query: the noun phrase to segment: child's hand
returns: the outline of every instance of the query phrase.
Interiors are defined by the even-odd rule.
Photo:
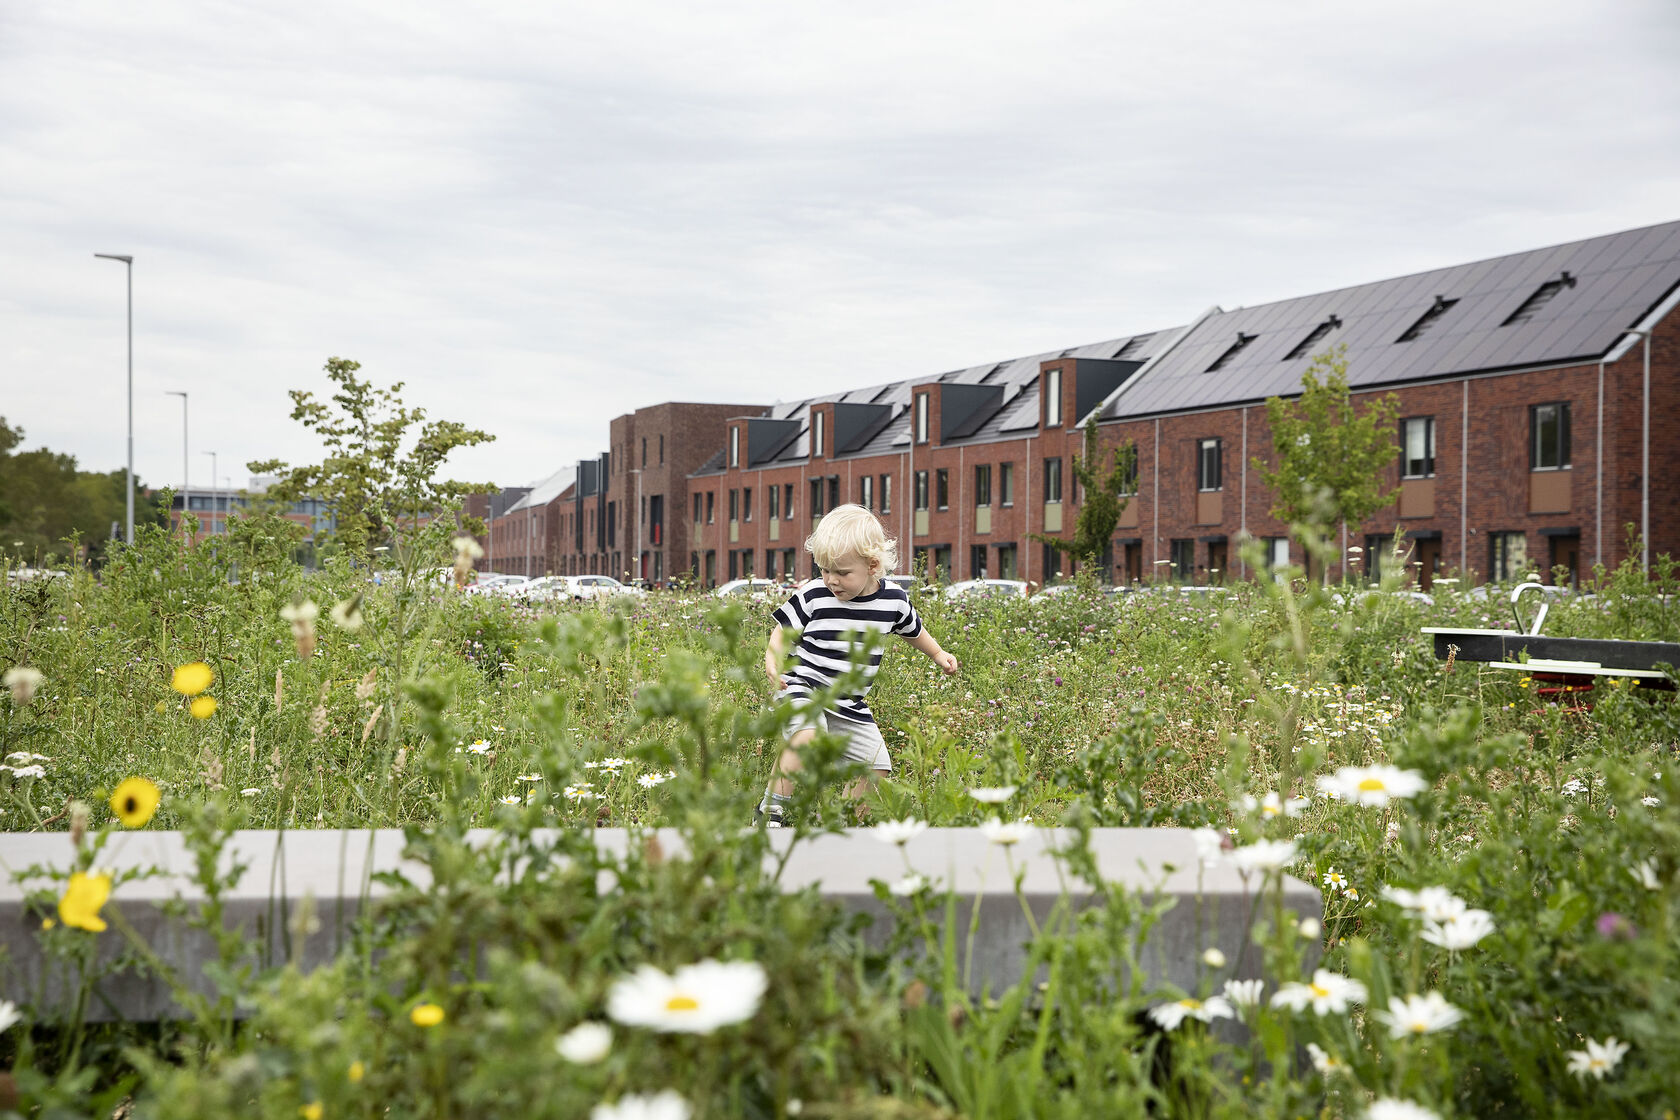
[[[942,649],[933,658],[934,662],[948,675],[955,675],[959,669],[959,662],[955,655]]]

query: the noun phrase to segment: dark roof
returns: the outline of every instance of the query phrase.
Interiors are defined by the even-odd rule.
[[[1132,378],[1102,409],[1103,420],[1257,401],[1296,392],[1312,356],[1338,344],[1346,344],[1350,385],[1379,386],[1452,375],[1597,360],[1680,283],[1680,221],[1570,243],[1207,316],[1161,359]],[[1298,356],[1290,356],[1317,332],[1319,336]]]

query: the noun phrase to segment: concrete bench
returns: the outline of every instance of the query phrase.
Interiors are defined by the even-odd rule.
[[[293,959],[307,971],[334,958],[364,900],[389,893],[370,878],[374,872],[401,870],[417,883],[426,882],[426,867],[403,859],[401,830],[239,831],[222,855],[249,865],[237,887],[224,896],[227,924],[245,930],[255,964],[277,964],[284,959],[285,932],[307,897],[319,925],[293,946]],[[1103,879],[1150,897],[1171,896],[1177,903],[1155,924],[1139,961],[1144,986],[1166,982],[1194,991],[1204,950],[1217,946],[1230,962],[1219,976],[1260,977],[1258,952],[1249,942],[1257,888],[1229,866],[1200,870],[1193,833],[1182,829],[1098,829],[1091,844]],[[1072,840],[1070,833],[1039,829],[1007,852],[974,829],[929,829],[907,845],[910,866],[957,895],[959,920],[965,932],[977,897],[981,915],[973,953],[975,986],[1010,984],[1019,977],[1030,932],[1014,882],[1038,922],[1066,895],[1075,906],[1089,900],[1087,885],[1071,879],[1052,851]],[[190,880],[193,860],[177,832],[141,831],[113,837],[101,865],[113,870],[155,867],[168,873],[119,885],[103,911],[130,925],[160,959],[201,992],[211,991],[201,966],[216,956],[210,938],[164,910],[176,898],[191,908],[199,896]],[[65,833],[0,835],[0,949],[0,992],[51,1015],[67,1009],[75,987],[39,950],[40,917],[24,913],[25,894],[53,884],[45,879],[16,883],[13,872],[35,865],[68,869],[72,856]],[[808,839],[791,856],[781,879],[788,891],[816,885],[824,897],[879,919],[889,913],[869,884],[873,878],[892,884],[904,876],[904,857],[863,830]],[[90,1008],[90,1019],[152,1021],[182,1016],[164,979],[127,972],[102,980]],[[1286,876],[1282,904],[1298,918],[1321,916],[1321,896],[1316,887]],[[594,838],[602,850],[620,856],[647,834],[600,828]],[[129,948],[114,919],[111,930],[98,934],[101,960],[112,960]],[[666,858],[682,858],[685,845],[674,830],[656,832]],[[867,936],[878,944],[890,935],[889,923],[877,919]],[[772,833],[772,842],[783,851],[792,836]],[[487,843],[494,833],[479,829],[470,840]]]

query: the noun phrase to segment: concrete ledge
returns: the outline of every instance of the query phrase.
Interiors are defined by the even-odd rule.
[[[977,897],[980,917],[974,952],[974,985],[996,987],[1018,979],[1030,933],[1022,901],[1041,922],[1065,895],[1075,907],[1090,902],[1089,886],[1071,878],[1052,852],[1070,842],[1072,834],[1042,829],[1008,850],[989,842],[977,829],[930,829],[906,845],[905,854],[864,832],[814,837],[799,846],[787,863],[781,882],[790,891],[814,885],[830,900],[876,918],[867,936],[878,945],[889,937],[888,909],[875,895],[869,881],[898,882],[906,864],[957,896],[959,918],[965,931]],[[244,931],[254,966],[280,965],[291,920],[307,897],[320,926],[292,947],[295,962],[306,971],[334,959],[364,901],[390,893],[371,874],[399,869],[419,884],[427,881],[427,868],[404,857],[401,830],[237,832],[222,857],[248,865],[239,885],[224,896],[227,925]],[[1231,867],[1199,870],[1193,833],[1182,829],[1097,829],[1092,834],[1093,853],[1104,880],[1151,899],[1166,895],[1177,900],[1153,928],[1138,962],[1144,987],[1167,982],[1193,991],[1204,970],[1198,961],[1205,948],[1218,947],[1230,963],[1224,974],[1247,978],[1261,975],[1248,929],[1257,902],[1250,885]],[[159,957],[202,993],[213,990],[201,967],[216,956],[210,937],[166,910],[202,900],[190,879],[194,861],[177,832],[132,832],[113,837],[100,865],[113,870],[157,868],[162,874],[121,884],[104,908],[113,928],[97,937],[100,962],[112,961],[130,950],[114,919],[128,923]],[[0,950],[0,975],[7,998],[32,1003],[43,1015],[64,1012],[75,992],[72,980],[40,951],[40,916],[25,912],[26,893],[54,886],[46,877],[16,882],[16,873],[32,866],[67,870],[73,860],[65,833],[0,835]],[[182,1016],[163,979],[130,971],[102,980],[89,1012],[92,1019],[160,1020]],[[1321,916],[1321,894],[1312,885],[1285,877],[1282,904],[1297,917]],[[621,857],[646,834],[600,828],[594,836],[601,851]],[[676,831],[657,830],[666,858],[682,858],[686,848]],[[771,833],[772,845],[784,852],[792,836]],[[488,844],[495,833],[477,829],[469,839]]]

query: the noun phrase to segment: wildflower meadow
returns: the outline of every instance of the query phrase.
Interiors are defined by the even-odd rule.
[[[1443,583],[1433,602],[1285,573],[1208,591],[1078,592],[1019,600],[948,600],[934,584],[913,591],[916,608],[963,667],[956,677],[891,644],[872,698],[897,769],[867,800],[846,801],[837,749],[820,737],[795,792],[791,842],[850,828],[857,843],[903,847],[928,826],[968,826],[982,848],[1051,830],[1066,866],[1101,902],[1036,922],[1024,978],[995,983],[964,968],[972,916],[906,855],[902,877],[875,884],[894,926],[883,946],[814,891],[781,889],[778,845],[749,823],[791,713],[772,706],[761,663],[773,605],[686,591],[531,608],[439,578],[449,541],[440,528],[416,534],[376,566],[337,560],[306,572],[255,533],[215,549],[151,528],[98,572],[0,586],[0,822],[7,832],[61,832],[72,870],[3,869],[31,886],[24,925],[79,996],[50,1008],[0,966],[0,1110],[40,1116],[783,1118],[1662,1116],[1680,1104],[1680,724],[1671,693],[1610,678],[1588,697],[1543,695],[1528,675],[1434,655],[1423,625],[1510,626],[1503,597]],[[215,924],[217,890],[242,872],[217,858],[237,829],[402,828],[427,881],[394,876],[325,968],[252,957],[246,936]],[[1251,934],[1268,979],[1236,979],[1223,952],[1192,945],[1202,980],[1192,991],[1145,986],[1134,965],[1164,902],[1099,881],[1085,839],[1095,827],[1193,827],[1203,862],[1237,867],[1258,899]],[[178,829],[199,858],[200,921],[216,927],[213,994],[182,993],[183,1017],[160,1023],[109,1022],[90,1012],[112,971],[158,967],[121,915],[127,879],[101,860],[142,831]],[[1548,634],[1677,641],[1680,587],[1666,558],[1651,572],[1611,570],[1552,607]],[[1323,890],[1323,918],[1296,922],[1264,902],[1287,873]],[[612,856],[591,835],[609,825],[645,838]],[[683,852],[665,852],[654,828],[677,829]]]

